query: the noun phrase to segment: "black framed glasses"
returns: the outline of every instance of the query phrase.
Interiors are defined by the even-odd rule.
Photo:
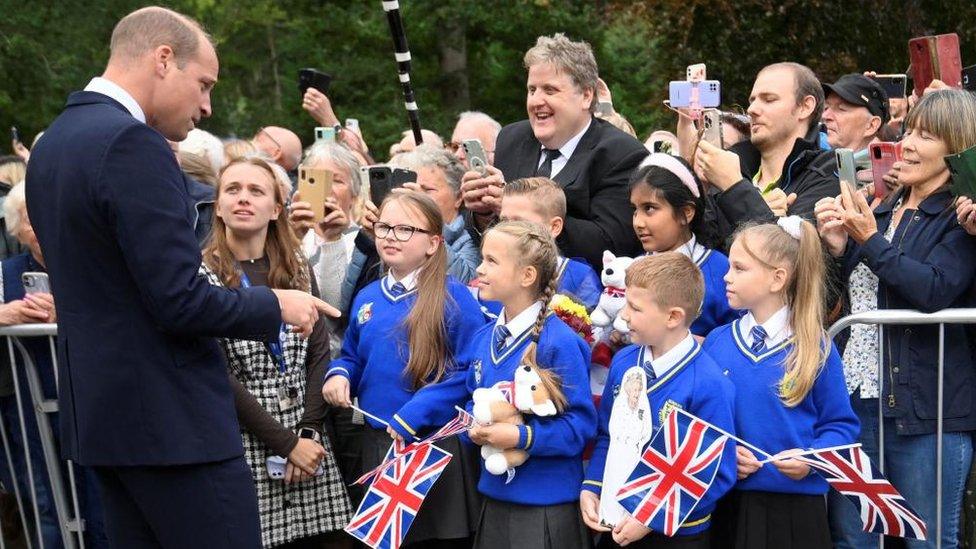
[[[386,239],[392,233],[395,240],[402,242],[406,242],[411,239],[415,232],[430,234],[430,231],[409,225],[400,224],[392,226],[382,222],[378,222],[373,225],[375,235],[379,239]]]

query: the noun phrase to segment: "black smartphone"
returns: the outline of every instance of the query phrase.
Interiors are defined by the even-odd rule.
[[[11,126],[11,138],[13,142],[21,142],[19,132],[16,126]]]
[[[976,92],[976,65],[972,65],[962,69],[962,88],[968,91]]]
[[[300,93],[303,97],[308,88],[313,88],[327,95],[332,78],[332,76],[313,68],[304,68],[299,70],[298,81]]]
[[[378,207],[382,202],[393,189],[400,187],[409,182],[416,183],[417,179],[417,173],[411,170],[399,168],[393,168],[383,165],[374,165],[361,168],[364,172],[369,183],[370,200]]]
[[[872,77],[885,91],[889,99],[898,98],[903,98],[906,96],[907,82],[907,76],[904,74],[884,74]]]

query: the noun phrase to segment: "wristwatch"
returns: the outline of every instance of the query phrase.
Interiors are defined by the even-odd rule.
[[[298,434],[299,438],[307,439],[311,439],[317,443],[322,444],[322,438],[320,433],[314,429],[307,427],[303,427],[298,430]]]

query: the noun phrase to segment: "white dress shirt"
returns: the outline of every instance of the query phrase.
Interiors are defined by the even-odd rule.
[[[559,172],[563,169],[574,152],[583,136],[589,128],[592,123],[592,118],[581,131],[559,148],[560,155],[552,161],[549,179],[554,179]],[[537,165],[537,171],[545,161],[546,156],[543,152]],[[544,145],[541,149],[545,150]]]
[[[100,77],[94,77],[85,88],[85,90],[102,94],[120,103],[129,111],[131,115],[142,123],[146,123],[146,118],[143,110],[133,97],[125,90],[120,86],[110,80]]]

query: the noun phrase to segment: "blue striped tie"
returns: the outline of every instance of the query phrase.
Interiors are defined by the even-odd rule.
[[[504,325],[497,325],[494,329],[494,339],[495,337],[494,345],[495,351],[498,352],[502,350],[505,346],[507,338],[511,335],[510,330]]]
[[[764,328],[760,325],[756,325],[751,329],[751,333],[753,340],[751,347],[753,353],[760,354],[766,350],[766,339],[768,335]]]
[[[406,292],[406,288],[401,282],[397,282],[391,287],[390,292],[394,297],[398,297]]]
[[[647,376],[648,384],[654,382],[657,378],[653,365],[651,361],[645,361],[643,365]]]

